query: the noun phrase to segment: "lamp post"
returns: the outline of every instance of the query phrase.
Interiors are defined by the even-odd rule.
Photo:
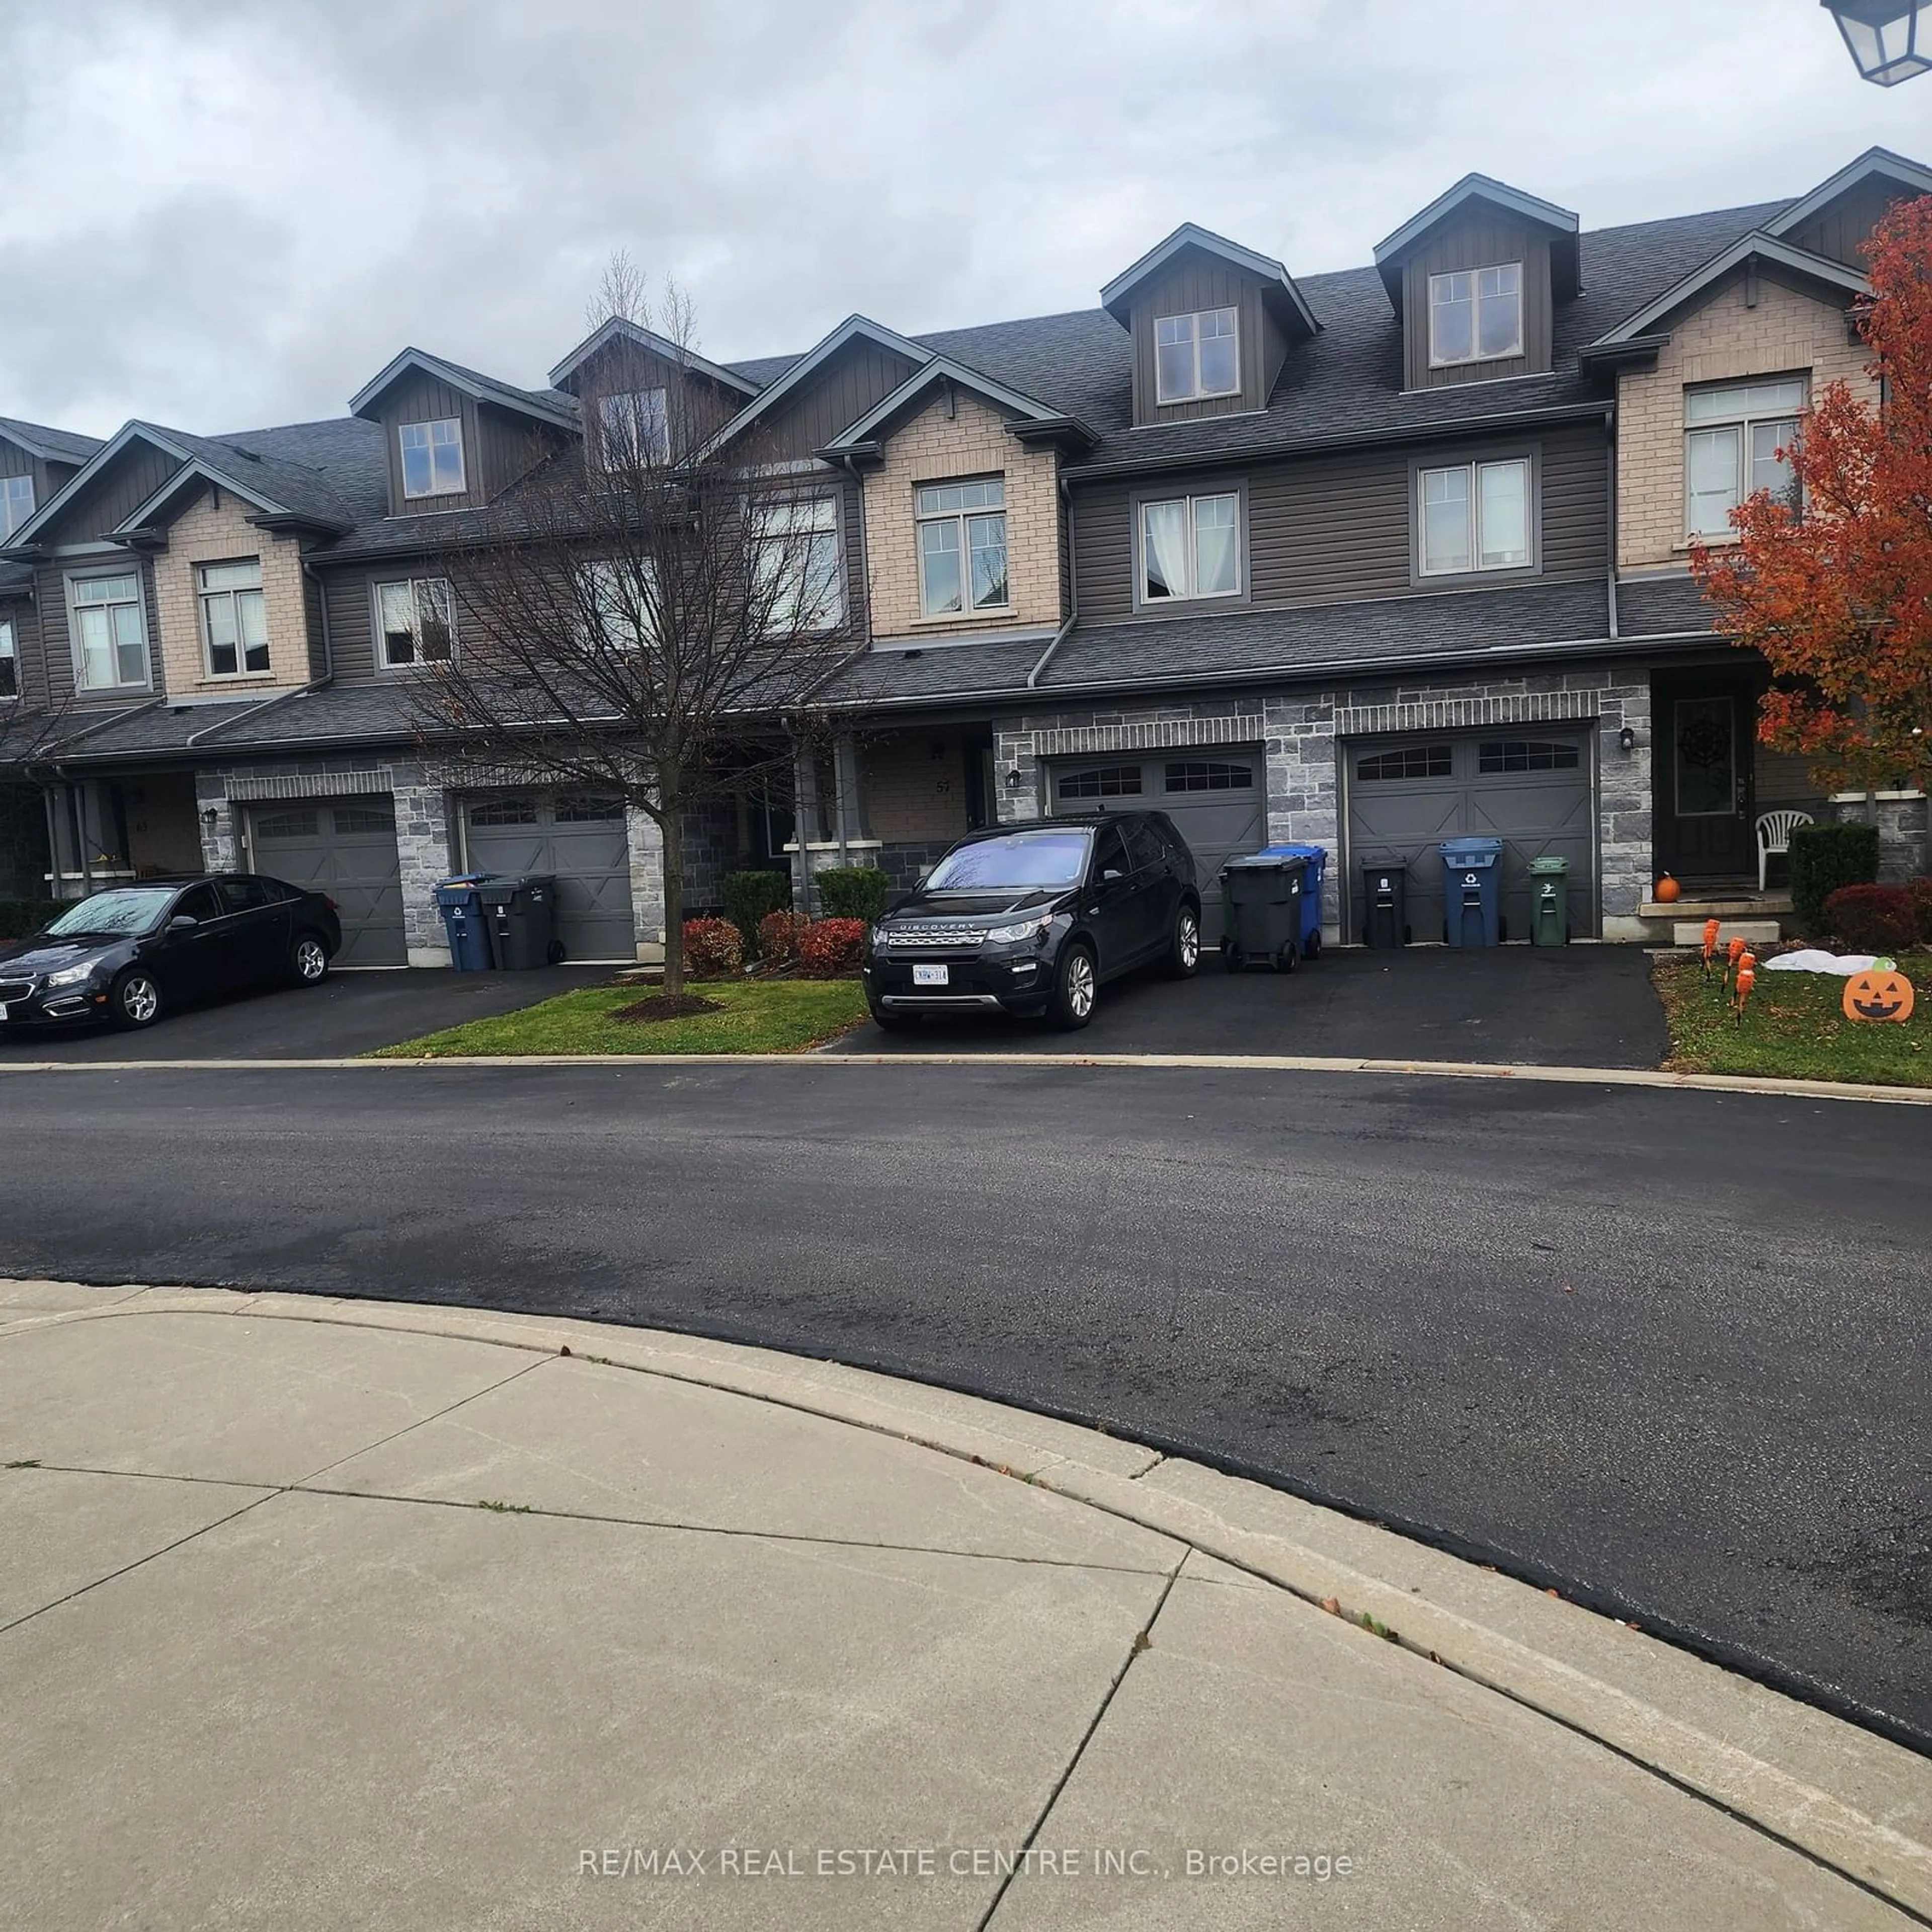
[[[1888,88],[1932,69],[1932,8],[1927,0],[1820,0],[1834,19],[1862,79]]]

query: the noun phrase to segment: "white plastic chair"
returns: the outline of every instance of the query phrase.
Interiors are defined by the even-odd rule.
[[[1768,858],[1772,856],[1788,854],[1790,835],[1794,826],[1814,823],[1813,814],[1802,810],[1786,808],[1772,811],[1760,815],[1755,823],[1760,870],[1760,892],[1763,892],[1766,887]]]

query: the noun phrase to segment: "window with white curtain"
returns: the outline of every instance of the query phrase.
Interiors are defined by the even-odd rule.
[[[1520,458],[1426,469],[1418,472],[1420,574],[1433,575],[1529,568],[1532,560],[1529,458]]]
[[[1145,604],[1238,596],[1241,590],[1240,496],[1236,491],[1142,502],[1139,511],[1139,596]]]
[[[31,518],[34,508],[34,479],[30,474],[0,478],[0,541],[9,537]]]
[[[1798,440],[1800,413],[1807,404],[1807,384],[1802,376],[1691,388],[1685,394],[1687,536],[1707,540],[1732,535],[1730,513],[1756,490],[1767,490],[1796,508],[1798,491],[1788,452]]]
[[[834,497],[821,496],[767,506],[760,514],[760,569],[766,574],[764,589],[770,600],[766,614],[766,634],[774,637],[828,631],[842,621],[844,610],[838,532],[838,505]]]
[[[148,681],[147,644],[140,578],[131,572],[70,578],[69,581],[72,629],[80,683],[84,689],[97,690],[145,686]]]
[[[14,699],[20,695],[18,664],[14,628],[10,620],[0,620],[0,700]]]
[[[385,582],[376,586],[382,665],[395,669],[450,658],[454,647],[454,602],[451,584],[443,578],[424,578]]]

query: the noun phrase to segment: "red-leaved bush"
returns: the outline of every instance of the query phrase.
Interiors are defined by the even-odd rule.
[[[682,929],[683,947],[686,968],[693,977],[701,979],[719,977],[739,971],[742,964],[742,938],[734,923],[722,918],[707,917],[686,920]]]
[[[1916,944],[1924,946],[1932,946],[1932,877],[1920,877],[1907,880],[1903,888],[1912,906]]]
[[[829,918],[811,923],[800,937],[797,949],[800,972],[810,977],[833,979],[856,970],[860,964],[868,928],[865,921],[850,918]]]
[[[1904,887],[1875,884],[1858,884],[1840,887],[1824,900],[1823,911],[1826,924],[1850,952],[1883,955],[1895,953],[1912,945],[1916,931],[1914,896]]]
[[[807,915],[780,909],[768,914],[761,919],[758,926],[758,947],[760,957],[772,965],[790,964],[798,958],[801,938],[812,923]]]

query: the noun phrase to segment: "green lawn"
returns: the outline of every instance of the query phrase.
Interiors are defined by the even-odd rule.
[[[1844,982],[1835,976],[1759,970],[1742,1027],[1735,1026],[1715,977],[1707,984],[1698,961],[1660,960],[1654,967],[1654,981],[1668,1018],[1672,1046],[1669,1066],[1678,1071],[1757,1075],[1889,1084],[1932,1086],[1932,952],[1901,955],[1898,962],[1916,994],[1913,1018],[1906,1024],[1850,1022],[1840,1009]]]
[[[761,1053],[801,1052],[842,1034],[866,1016],[863,989],[852,980],[778,980],[692,985],[692,992],[719,1003],[724,1011],[640,1024],[612,1020],[610,1012],[648,995],[652,988],[634,985],[597,986],[568,992],[523,1010],[483,1018],[380,1050],[376,1057],[415,1058],[467,1055]]]

